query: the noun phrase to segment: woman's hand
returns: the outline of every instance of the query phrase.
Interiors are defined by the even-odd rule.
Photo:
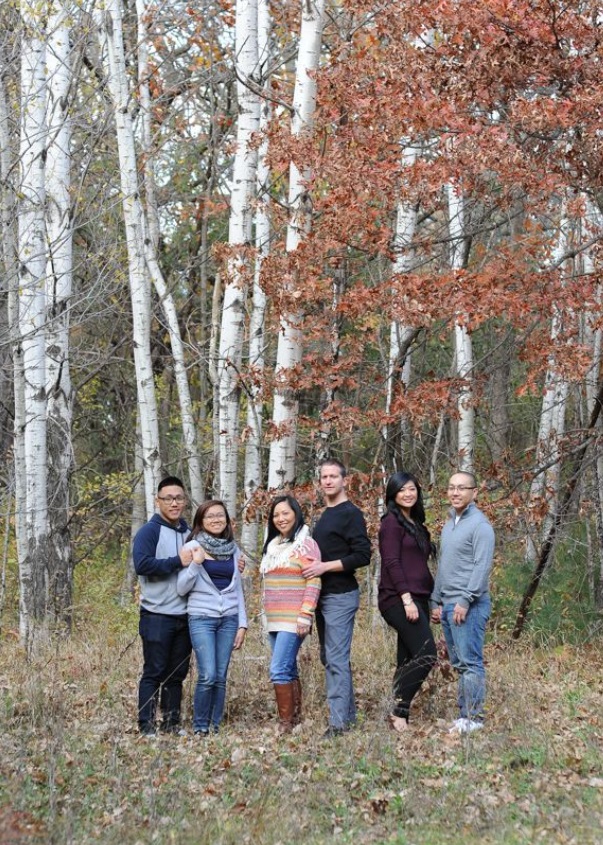
[[[407,620],[410,622],[416,622],[419,618],[419,611],[417,606],[412,597],[409,593],[405,593],[407,594],[402,594],[401,599],[403,603],[406,615]]]
[[[311,622],[304,620],[298,620],[297,625],[297,633],[299,637],[304,638],[310,633],[311,627]]]
[[[237,631],[234,642],[233,649],[236,650],[240,649],[244,643],[247,630],[246,628],[239,628]]]
[[[244,571],[246,566],[246,559],[245,559],[242,554],[239,558],[238,563],[238,570],[241,575]]]
[[[192,562],[198,565],[202,564],[206,558],[206,554],[201,546],[196,546],[192,551]]]

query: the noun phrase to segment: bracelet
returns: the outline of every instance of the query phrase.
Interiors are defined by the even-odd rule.
[[[403,599],[403,605],[405,606],[409,606],[414,604],[414,600],[412,599],[409,601],[404,601]]]

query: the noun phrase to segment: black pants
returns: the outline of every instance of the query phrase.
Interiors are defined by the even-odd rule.
[[[397,633],[397,667],[394,677],[393,687],[395,700],[393,711],[394,715],[408,719],[411,702],[437,660],[436,646],[429,622],[429,611],[428,600],[414,599],[419,612],[419,618],[414,623],[407,620],[404,606],[401,600],[395,605],[383,611],[382,615],[385,620]]]
[[[151,613],[141,608],[139,630],[143,647],[143,671],[139,686],[138,711],[138,721],[141,728],[154,725],[158,699],[162,715],[162,727],[169,730],[179,724],[183,682],[188,672],[191,654],[191,643],[187,616],[173,616]]]

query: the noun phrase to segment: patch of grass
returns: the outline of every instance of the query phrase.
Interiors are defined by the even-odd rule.
[[[315,640],[304,646],[302,660],[305,721],[295,734],[279,738],[275,730],[275,709],[267,671],[267,648],[255,625],[242,652],[234,657],[229,681],[227,723],[222,734],[206,739],[163,737],[151,741],[140,738],[135,729],[135,702],[141,657],[134,620],[107,635],[101,621],[91,623],[29,666],[13,640],[2,644],[4,657],[0,674],[3,740],[0,746],[0,835],[11,820],[28,819],[30,841],[137,845],[154,842],[187,845],[259,843],[269,845],[298,842],[391,845],[445,845],[451,843],[597,843],[603,839],[603,782],[600,777],[603,724],[603,654],[597,643],[578,651],[568,647],[547,650],[494,638],[488,645],[488,722],[485,731],[463,738],[448,735],[447,728],[455,714],[456,686],[436,671],[412,708],[410,732],[401,738],[386,728],[385,717],[390,707],[395,643],[390,631],[363,614],[358,622],[353,658],[361,715],[361,727],[330,742],[320,740],[326,724],[323,675]],[[186,682],[186,710],[189,718],[194,679]]]

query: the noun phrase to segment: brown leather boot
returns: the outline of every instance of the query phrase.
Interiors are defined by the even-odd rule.
[[[281,733],[290,733],[294,725],[294,696],[293,683],[289,682],[284,684],[274,684],[276,698],[279,717],[279,725]]]
[[[302,719],[302,689],[300,680],[298,678],[292,682],[293,690],[294,707],[293,716],[293,724],[296,725],[301,723]]]

